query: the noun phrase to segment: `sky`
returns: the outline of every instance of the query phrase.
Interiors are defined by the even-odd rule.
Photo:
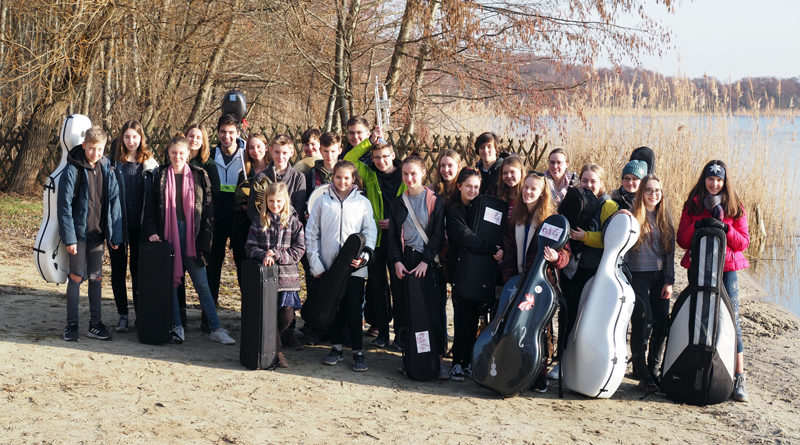
[[[672,35],[671,48],[661,56],[643,56],[640,61],[643,68],[650,69],[665,75],[681,74],[693,78],[707,74],[722,80],[735,80],[748,77],[776,77],[781,78],[800,77],[800,0],[679,0],[674,7],[674,14],[667,13],[663,5],[646,5],[646,11],[654,18],[662,22]],[[626,65],[635,66],[629,60]]]

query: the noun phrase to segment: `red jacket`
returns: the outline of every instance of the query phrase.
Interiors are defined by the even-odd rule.
[[[742,211],[742,216],[735,220],[726,215],[722,220],[729,228],[727,235],[727,245],[725,257],[724,272],[733,271],[749,268],[749,262],[742,253],[749,245],[750,239],[746,214]],[[681,215],[677,236],[677,244],[681,247],[687,250],[680,265],[688,269],[690,266],[690,251],[692,239],[695,229],[695,222],[705,218],[711,218],[712,216],[705,208],[700,214],[696,215],[689,214],[688,209],[685,205]]]

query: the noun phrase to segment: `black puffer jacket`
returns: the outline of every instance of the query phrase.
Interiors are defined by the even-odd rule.
[[[194,233],[198,265],[207,266],[206,258],[211,251],[213,233],[214,215],[210,181],[205,169],[189,165],[194,178]],[[143,227],[143,239],[155,234],[164,239],[166,199],[166,169],[170,166],[163,166],[158,168],[154,176],[150,199],[146,200],[146,212]]]

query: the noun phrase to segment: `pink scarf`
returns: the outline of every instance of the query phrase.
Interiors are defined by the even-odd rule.
[[[176,204],[175,175],[172,164],[167,168],[166,189],[166,203],[164,237],[171,244],[175,253],[174,258],[173,287],[177,287],[184,275],[179,232],[177,223]],[[194,184],[193,173],[186,163],[183,170],[182,192],[181,190],[186,228],[186,257],[195,258],[196,254],[194,234]]]

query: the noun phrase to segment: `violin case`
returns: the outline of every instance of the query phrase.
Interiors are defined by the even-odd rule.
[[[92,125],[90,120],[86,115],[74,114],[67,117],[62,124],[59,134],[59,142],[62,150],[61,159],[58,165],[45,181],[43,195],[43,218],[33,247],[35,264],[39,273],[45,281],[52,283],[66,283],[68,275],[69,259],[64,245],[60,238],[57,213],[57,200],[60,176],[67,164],[67,156],[70,149],[83,143],[85,133]]]
[[[242,262],[241,334],[240,345],[240,361],[243,366],[249,369],[271,369],[277,362],[278,342],[277,321],[278,299],[278,265],[266,266],[257,261],[248,259]]]
[[[528,388],[540,373],[544,358],[547,353],[545,330],[549,325],[558,306],[559,290],[552,285],[546,276],[547,262],[544,257],[544,247],[548,246],[556,250],[562,249],[569,239],[570,227],[566,217],[559,215],[552,215],[543,222],[537,234],[537,254],[532,266],[526,273],[513,278],[505,285],[497,315],[486,328],[481,331],[474,345],[472,365],[473,379],[480,385],[491,389],[504,396],[512,396]]]
[[[696,222],[690,253],[691,263],[688,273],[689,285],[679,296],[672,309],[662,371],[661,387],[665,394],[673,401],[703,406],[727,401],[734,388],[734,382],[737,342],[734,310],[722,281],[726,248],[726,225],[720,221],[710,218]]]
[[[491,255],[473,253],[463,250],[457,259],[453,278],[454,282],[455,293],[471,301],[489,303],[494,297],[494,289],[498,271],[498,263]],[[470,228],[475,234],[485,238],[490,245],[503,245],[503,231],[508,211],[508,204],[497,198],[485,195],[480,195],[472,201],[475,217]]]
[[[332,264],[318,279],[313,292],[309,294],[301,309],[301,315],[304,321],[317,330],[327,329],[335,320],[343,297],[348,279],[355,269],[351,264],[353,260],[361,256],[362,252],[368,249],[366,245],[366,237],[360,232],[349,236],[345,241]]]
[[[596,273],[583,288],[574,327],[567,340],[561,364],[564,386],[574,391],[591,397],[610,398],[622,381],[627,365],[627,330],[634,307],[635,295],[629,280],[623,258],[626,253],[638,240],[640,229],[638,222],[626,209],[611,215],[603,232],[604,251]]]

